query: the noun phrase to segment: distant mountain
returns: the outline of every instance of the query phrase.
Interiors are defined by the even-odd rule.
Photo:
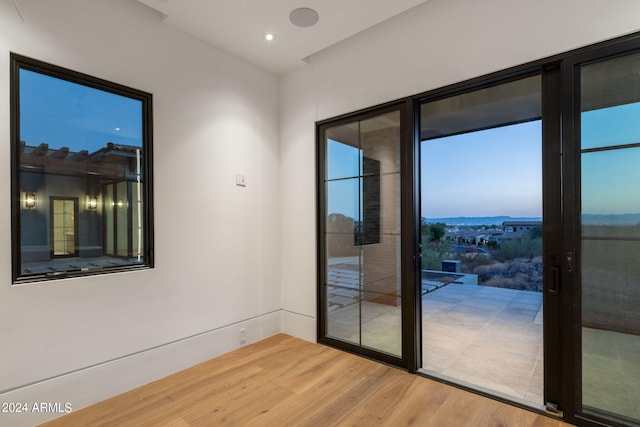
[[[640,213],[631,213],[627,214],[582,214],[582,221],[584,225],[627,225],[625,226],[635,225],[640,223]]]
[[[506,221],[542,221],[541,217],[522,217],[500,216],[489,216],[485,217],[455,217],[433,218],[423,218],[428,223],[444,223],[448,225],[467,225],[471,226],[490,225],[501,225]],[[582,214],[582,223],[585,225],[602,225],[625,226],[630,226],[640,224],[640,213],[631,213],[627,214]]]
[[[503,222],[508,221],[541,221],[541,217],[522,217],[500,216],[490,216],[488,217],[459,217],[437,218],[423,218],[429,223],[444,223],[448,225],[469,225],[473,226],[488,225],[502,225]]]

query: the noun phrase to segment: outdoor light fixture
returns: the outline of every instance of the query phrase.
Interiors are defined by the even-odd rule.
[[[27,209],[31,209],[35,208],[36,204],[36,196],[34,192],[26,192],[24,195],[24,207]]]
[[[87,198],[87,209],[90,210],[96,210],[97,208],[98,202],[97,197],[88,195]]]

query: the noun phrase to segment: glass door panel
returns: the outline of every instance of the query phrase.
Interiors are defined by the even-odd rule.
[[[343,177],[326,183],[327,212],[326,223],[326,233],[327,281],[326,285],[327,307],[327,335],[334,338],[356,344],[360,344],[360,305],[362,289],[360,247],[356,245],[355,226],[360,220],[359,195],[359,179],[352,177]],[[335,142],[330,145],[340,144]]]
[[[583,412],[606,418],[616,418],[622,421],[640,422],[640,309],[640,266],[638,255],[640,251],[640,134],[640,54],[637,53],[581,66],[580,71],[581,110],[580,115],[581,155],[581,255],[580,270],[581,292],[581,398]]]
[[[544,388],[542,216],[542,84],[540,74],[421,104],[420,119],[422,275],[422,369],[425,373],[539,407],[543,405]]]
[[[402,358],[400,211],[400,111],[393,111],[325,129],[323,138],[325,163],[324,167],[323,192],[324,240],[322,244],[326,264],[321,275],[325,317],[324,328],[326,337],[398,358]]]

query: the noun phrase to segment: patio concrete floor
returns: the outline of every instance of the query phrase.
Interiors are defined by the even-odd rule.
[[[640,424],[640,336],[588,328],[582,328],[582,379],[583,403],[587,412],[595,412],[602,411],[606,413],[619,414]]]
[[[543,376],[542,293],[473,285],[450,284],[424,296],[422,300],[423,354],[423,370],[428,373],[492,392],[504,394],[511,398],[522,399],[534,406],[543,406]]]
[[[474,387],[478,387],[524,401],[531,406],[543,407],[543,362],[542,293],[478,286],[450,284],[423,297],[423,370]],[[586,412],[617,414],[636,422],[640,420],[640,336],[584,327],[582,331],[582,397]]]
[[[451,283],[424,295],[422,299],[423,355],[423,371],[444,378],[537,407],[543,407],[543,364],[542,293]],[[618,414],[637,422],[640,418],[640,336],[583,328],[582,339],[582,351],[583,401],[587,412],[591,411]],[[358,272],[340,265],[331,270],[327,288],[329,303],[327,324],[329,336],[396,355],[401,353],[401,307],[363,300],[359,288]]]

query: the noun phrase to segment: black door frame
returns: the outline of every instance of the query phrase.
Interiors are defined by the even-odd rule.
[[[559,268],[561,248],[562,212],[561,188],[562,176],[561,167],[560,72],[560,65],[558,61],[550,61],[543,63],[528,64],[508,70],[481,77],[415,96],[414,117],[420,117],[420,105],[426,102],[466,93],[536,75],[541,75],[542,110],[541,115],[542,126],[543,228],[543,307],[544,314],[543,333],[545,385],[544,390],[544,401],[548,408],[554,410],[561,410],[562,394],[562,365],[560,357],[562,342],[562,331],[557,325],[562,324],[562,315]],[[531,410],[532,407],[479,390],[422,373],[423,376],[479,394]],[[419,141],[416,151],[419,184]],[[419,369],[422,361],[420,357],[414,372]],[[421,325],[421,307],[417,317]],[[415,227],[419,230],[419,214]],[[418,141],[419,128],[415,133]],[[420,297],[417,304],[421,305]]]
[[[418,108],[425,99],[445,96],[465,90],[469,91],[528,73],[539,72],[543,77],[543,162],[544,302],[545,402],[550,404],[547,409],[558,409],[561,417],[570,423],[588,426],[616,425],[615,421],[599,419],[581,412],[581,379],[580,283],[580,221],[579,198],[580,194],[579,99],[579,77],[576,71],[582,64],[640,50],[640,32],[581,48],[402,99],[316,123],[316,150],[318,219],[317,224],[318,258],[318,341],[352,352],[407,368],[409,372],[416,373],[421,365],[421,298],[419,290],[420,217]],[[386,108],[400,108],[402,112],[402,226],[403,358],[399,359],[326,338],[323,322],[326,318],[322,289],[323,277],[322,267],[326,265],[322,245],[323,228],[321,214],[325,202],[321,181],[324,171],[324,157],[319,147],[323,132],[328,126],[376,114]],[[504,400],[470,388],[474,392],[498,400]],[[533,408],[506,401],[528,409]]]
[[[317,271],[317,308],[318,312],[317,333],[318,342],[404,368],[416,372],[410,368],[416,365],[418,356],[415,351],[417,347],[415,339],[420,336],[415,330],[417,323],[415,318],[416,296],[418,292],[416,286],[416,238],[413,225],[416,213],[415,208],[415,178],[413,174],[415,170],[414,157],[412,98],[405,98],[400,100],[387,103],[316,123],[316,169],[317,231],[318,240],[317,251],[318,266]],[[323,182],[326,175],[326,161],[324,145],[324,134],[328,128],[366,119],[393,111],[400,111],[400,129],[401,231],[401,312],[402,356],[398,357],[366,347],[361,346],[327,336],[326,326],[327,314],[327,300],[323,285],[327,283],[326,272],[326,242],[324,238],[326,229],[325,214],[327,203]]]

